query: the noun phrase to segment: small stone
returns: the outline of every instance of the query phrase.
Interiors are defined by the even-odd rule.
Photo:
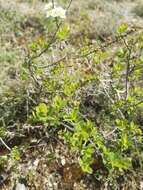
[[[66,161],[64,157],[62,157],[61,160],[61,164],[64,166],[66,163]]]
[[[141,181],[140,184],[140,190],[143,190],[143,181]]]
[[[24,184],[18,183],[15,188],[15,190],[27,190],[26,186]]]
[[[37,168],[37,167],[39,163],[39,159],[36,159],[33,164],[36,168]]]

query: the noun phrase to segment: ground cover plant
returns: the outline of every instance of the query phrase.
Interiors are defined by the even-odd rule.
[[[19,51],[7,52],[5,57],[2,51],[1,62],[6,63],[19,61],[18,70],[16,66],[9,69],[10,82],[13,78],[12,86],[5,86],[7,80],[2,84],[2,88],[0,110],[1,118],[0,122],[1,128],[0,133],[1,149],[1,176],[0,183],[4,189],[7,184],[9,189],[20,186],[25,188],[46,189],[129,189],[131,185],[135,189],[142,189],[142,164],[143,160],[142,149],[142,127],[143,121],[142,116],[143,112],[142,77],[143,56],[142,52],[143,44],[143,34],[142,27],[125,22],[121,22],[115,29],[113,37],[110,33],[97,33],[93,40],[90,35],[90,31],[85,29],[82,25],[88,27],[91,23],[87,15],[83,12],[81,17],[72,23],[66,19],[70,14],[70,9],[72,6],[73,1],[59,2],[52,1],[44,6],[45,15],[39,15],[29,21],[27,17],[23,23],[15,21],[16,26],[19,26],[18,31],[21,32],[23,27],[28,27],[28,35],[33,35],[29,38],[24,38],[24,47]],[[52,172],[52,180],[54,175],[61,181],[52,186],[50,182]],[[96,6],[102,11],[100,3],[87,4],[91,10]],[[77,27],[83,19],[79,33],[73,33],[73,26]],[[65,152],[64,159],[59,151],[62,146]],[[23,37],[24,31],[18,37],[20,44]],[[38,33],[34,32],[34,28],[38,27]],[[53,154],[53,149],[58,152],[58,154]],[[45,164],[48,169],[48,174],[46,173]],[[11,17],[3,17],[11,20]],[[39,184],[32,182],[37,180]],[[80,188],[76,183],[80,183]],[[27,171],[23,170],[26,166]]]

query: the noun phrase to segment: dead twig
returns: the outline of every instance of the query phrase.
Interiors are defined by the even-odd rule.
[[[11,148],[5,143],[1,137],[0,136],[0,140],[3,145],[10,151],[11,151]]]

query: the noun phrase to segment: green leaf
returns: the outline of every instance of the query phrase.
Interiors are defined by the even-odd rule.
[[[57,33],[57,38],[60,38],[58,39],[63,40],[67,38],[69,34],[70,30],[70,29],[69,25],[66,24],[62,27],[61,27]]]
[[[128,24],[127,23],[123,23],[118,27],[117,32],[120,34],[126,32],[128,28]]]
[[[47,105],[44,103],[40,103],[36,108],[36,115],[40,117],[42,117],[46,116],[48,112]]]
[[[11,155],[12,159],[17,161],[20,160],[20,152],[17,146],[16,145],[13,149],[12,147]]]
[[[58,111],[56,112],[61,111],[59,110],[66,106],[66,102],[68,102],[62,98],[62,97],[57,95],[57,96],[54,97],[53,102],[53,108],[54,108]]]
[[[81,158],[79,161],[80,166],[84,172],[88,172],[86,173],[92,174],[93,171],[89,164],[90,163],[84,163],[84,162]]]
[[[128,134],[124,132],[123,134],[122,132],[121,139],[121,145],[124,150],[128,149],[129,143],[130,145],[129,140],[127,135]]]
[[[131,166],[131,158],[127,157],[126,158],[122,157],[119,153],[111,152],[108,154],[108,158],[110,163],[113,169],[114,168],[118,168],[119,170],[123,170],[124,169],[125,170],[130,168]]]

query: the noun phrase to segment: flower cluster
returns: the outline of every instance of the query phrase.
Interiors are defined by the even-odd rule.
[[[52,3],[49,3],[45,5],[46,15],[48,18],[51,17],[55,18],[60,17],[58,18],[65,19],[66,17],[66,10],[59,6],[58,6],[55,2],[54,7]]]

